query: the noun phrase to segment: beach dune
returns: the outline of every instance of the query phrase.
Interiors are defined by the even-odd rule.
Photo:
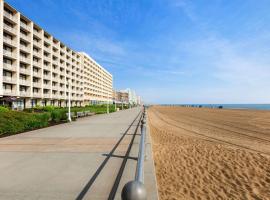
[[[270,111],[211,109],[207,108],[192,108],[161,106],[154,106],[148,109],[149,122],[153,146],[154,157],[157,176],[160,199],[163,200],[183,200],[195,199],[202,200],[206,199],[213,200],[224,199],[239,200],[270,200]]]

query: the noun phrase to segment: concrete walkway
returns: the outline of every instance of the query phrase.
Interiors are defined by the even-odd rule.
[[[89,188],[84,189],[108,154],[128,128],[139,113],[141,108],[135,108],[106,115],[99,115],[83,118],[75,122],[55,126],[12,136],[0,139],[0,200],[55,200],[72,200],[77,198],[81,193],[83,199],[100,200],[107,199],[119,169],[122,162],[122,158],[116,157],[111,157]],[[154,167],[151,151],[150,137],[148,133],[147,138],[147,147],[148,159],[145,163],[145,182],[148,193],[148,199],[158,199]],[[115,199],[121,199],[120,195],[124,184],[134,178],[136,166],[136,160],[129,159],[120,182]],[[122,141],[116,149],[113,155],[124,156],[139,119],[138,117]],[[131,152],[131,156],[137,157],[138,149],[138,143],[141,136],[136,136]]]

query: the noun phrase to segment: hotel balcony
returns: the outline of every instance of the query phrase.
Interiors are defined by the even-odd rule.
[[[57,60],[52,60],[52,63],[55,65],[59,66],[59,61]]]
[[[58,90],[59,87],[56,85],[57,86],[52,86],[53,91],[54,90]]]
[[[4,17],[10,20],[15,23],[16,23],[16,16],[9,13],[5,11],[4,12]]]
[[[50,93],[44,93],[43,96],[43,98],[51,98],[51,97]]]
[[[29,86],[31,85],[31,81],[30,80],[26,80],[20,79],[19,81],[20,85]]]
[[[43,46],[44,51],[51,52],[51,48],[49,47],[44,46],[44,48]]]
[[[43,61],[51,62],[51,60],[50,56],[46,56],[44,55],[43,59],[45,60]]]
[[[3,54],[4,56],[14,59],[16,59],[17,54],[13,52],[5,50],[4,49]]]
[[[11,84],[16,84],[17,83],[17,79],[14,77],[15,78],[8,76],[3,76],[3,82]]]
[[[6,96],[17,96],[16,93],[16,91],[14,90],[10,90],[4,89],[3,91],[3,95]]]
[[[53,67],[52,72],[59,74],[60,74],[60,70],[58,68],[54,69]],[[58,76],[57,75],[57,77],[58,77]]]
[[[41,88],[42,85],[41,82],[33,82],[33,87],[40,88]]]
[[[35,39],[33,42],[33,44],[39,48],[42,48],[42,43],[41,42],[37,42]]]
[[[33,34],[39,38],[40,40],[42,37],[42,32],[40,30],[39,32],[34,29],[33,32]]]
[[[52,94],[52,98],[54,99],[58,99],[59,97],[59,95],[57,94]]]
[[[46,89],[51,89],[51,85],[49,84],[43,84],[43,88]]]
[[[14,72],[17,71],[17,66],[11,64],[5,63],[3,63],[3,68],[7,70],[14,71]]]
[[[43,68],[41,66],[41,62],[33,61],[33,65],[39,68]]]
[[[31,70],[28,66],[28,68],[20,68],[20,72],[24,74],[30,75],[31,74]]]
[[[9,39],[11,38],[3,37],[3,42],[12,46],[15,47],[17,46],[17,42],[14,40]]]
[[[18,34],[17,33],[17,30],[13,27],[7,26],[9,25],[4,24],[4,29],[8,32],[14,35]]]
[[[24,24],[25,23],[20,23],[21,28],[22,28],[27,31],[30,32],[31,30],[31,29],[30,25]]]
[[[44,41],[49,44],[51,44],[51,39],[44,37]]]
[[[60,71],[60,75],[65,76],[65,71],[63,70],[64,71]]]
[[[37,93],[33,92],[33,97],[38,98],[42,98],[42,94],[39,92]]]
[[[30,58],[26,57],[22,57],[21,55],[20,60],[21,61],[25,63],[30,64]]]
[[[30,95],[30,92],[26,91],[20,91],[20,96],[23,97],[30,97],[31,93]]]
[[[29,42],[31,39],[29,35],[20,34],[20,38],[21,38],[26,41]]]
[[[33,50],[33,55],[40,58],[42,57],[41,51],[38,52],[34,51]]]
[[[51,79],[51,75],[47,74],[49,75],[43,74],[43,78],[49,80]]]
[[[26,52],[30,53],[31,50],[30,47],[24,46],[25,45],[20,45],[20,49]]]
[[[51,71],[51,66],[49,65],[43,65],[43,69],[45,69]]]
[[[42,74],[43,73],[39,72],[34,71],[33,74],[33,76],[40,78],[42,77]]]

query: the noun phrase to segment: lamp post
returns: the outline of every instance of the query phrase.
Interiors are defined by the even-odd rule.
[[[71,107],[70,109],[71,105],[71,83],[69,79],[68,84],[68,88],[69,92],[68,99],[68,121],[71,122],[72,121],[71,118]]]
[[[107,91],[107,114],[109,114],[109,96]]]
[[[123,97],[121,97],[122,107],[122,111],[123,109]]]

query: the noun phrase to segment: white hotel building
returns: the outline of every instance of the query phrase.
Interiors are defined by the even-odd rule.
[[[39,26],[17,11],[4,1],[0,0],[0,104],[8,104],[14,108],[26,108],[38,105],[44,106],[47,105],[61,106],[62,107],[67,106],[68,95],[70,91],[72,106],[82,106],[91,103],[96,103],[112,101],[112,91],[113,79],[111,74],[97,63],[89,56],[86,53],[76,52],[48,33]]]

